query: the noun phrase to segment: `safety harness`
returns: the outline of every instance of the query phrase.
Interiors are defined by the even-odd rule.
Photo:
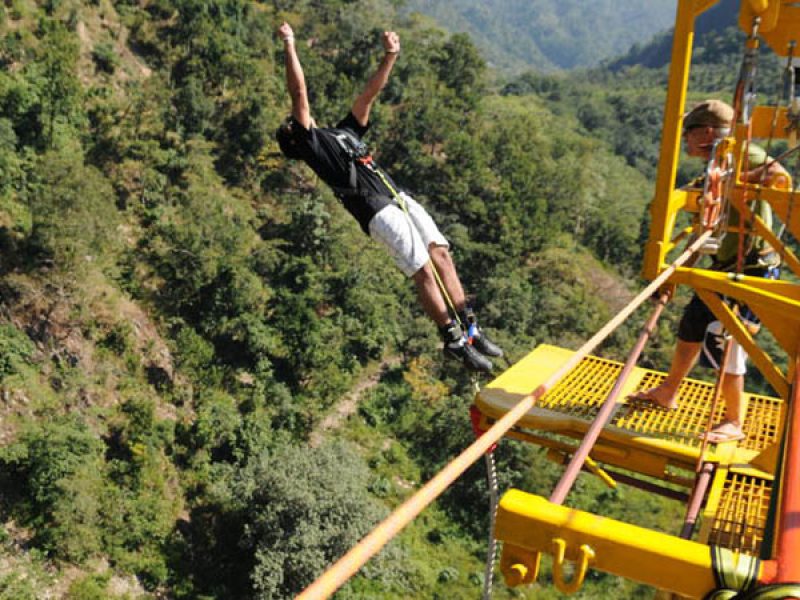
[[[334,136],[340,146],[350,160],[349,183],[350,188],[335,188],[335,191],[347,194],[357,194],[357,172],[356,161],[366,166],[373,164],[373,159],[369,153],[367,145],[354,135],[345,130],[340,130]]]
[[[337,141],[350,160],[349,188],[333,188],[341,198],[366,197],[364,193],[357,191],[357,162],[377,175],[390,193],[393,201],[397,203],[403,211],[411,227],[415,227],[403,195],[392,184],[374,160],[370,153],[366,144],[348,131],[342,129],[334,136]],[[435,279],[452,315],[459,326],[464,327],[457,310],[432,260],[429,260]],[[468,328],[467,336],[470,341],[474,334],[475,324],[466,324]]]

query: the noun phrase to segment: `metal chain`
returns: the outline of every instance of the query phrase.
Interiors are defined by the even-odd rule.
[[[486,452],[485,457],[490,496],[490,518],[489,539],[486,563],[484,573],[483,600],[490,600],[492,591],[493,573],[497,549],[497,541],[495,538],[495,529],[498,501],[498,485],[496,469],[496,465],[493,452]]]
[[[490,511],[490,521],[488,539],[487,555],[484,573],[482,600],[490,600],[492,591],[494,565],[496,560],[497,544],[495,537],[495,530],[499,490],[494,453],[494,447],[490,447],[490,449],[484,454],[487,472],[487,480],[489,489]],[[471,382],[476,396],[480,391],[480,386],[478,374],[471,374]]]

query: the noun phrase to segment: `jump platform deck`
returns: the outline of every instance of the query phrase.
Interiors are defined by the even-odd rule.
[[[700,436],[707,426],[714,388],[713,384],[687,378],[681,384],[678,395],[678,409],[669,411],[626,400],[631,393],[658,385],[665,377],[664,373],[637,367],[627,381],[613,417],[598,440],[590,457],[596,461],[675,484],[691,487],[702,444]],[[784,405],[781,399],[748,393],[744,429],[746,439],[707,446],[703,460],[716,464],[715,476],[710,488],[698,541],[717,545],[752,554],[757,552],[764,535],[773,476],[775,449],[784,416]],[[538,444],[568,456],[587,431],[622,369],[623,363],[589,355],[542,397],[507,436]],[[545,381],[572,356],[572,352],[555,346],[541,345],[477,393],[475,402],[487,426],[510,410],[515,404]],[[720,420],[724,408],[720,405],[713,421]]]

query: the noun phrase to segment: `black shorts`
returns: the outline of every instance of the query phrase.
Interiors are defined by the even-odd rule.
[[[690,342],[703,342],[708,325],[718,319],[698,296],[694,295],[685,308],[678,329],[678,338],[683,341]],[[747,275],[755,277],[764,277],[778,279],[778,272],[773,273],[771,269],[761,268],[750,269]],[[740,314],[747,314],[752,315],[748,320],[758,322],[758,320],[745,305],[739,304]],[[723,298],[731,306],[732,300]]]
[[[709,324],[717,319],[713,313],[697,295],[694,295],[685,308],[678,329],[678,338],[683,341],[688,342],[702,342],[705,336],[706,330]]]

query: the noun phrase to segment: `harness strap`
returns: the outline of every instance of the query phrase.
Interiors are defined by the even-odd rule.
[[[761,562],[759,558],[734,552],[726,548],[711,545],[710,550],[713,573],[717,588],[708,594],[704,600],[726,600],[738,598],[740,593],[747,592],[753,588],[757,581]]]
[[[407,205],[403,197],[391,184],[381,170],[369,156],[369,162],[364,164],[376,174],[393,195],[393,199],[397,202],[402,209],[410,225],[414,227]],[[438,286],[453,316],[460,327],[464,326],[452,299],[449,294],[433,261],[429,258],[430,265]]]
[[[365,144],[344,130],[343,132],[335,136],[338,142],[350,159],[350,189],[337,188],[333,190],[338,194],[351,197],[363,195],[357,189],[357,180],[356,161],[377,175],[392,195],[392,199],[401,207],[411,227],[415,227],[406,203],[399,191],[393,186],[368,152]],[[429,259],[435,279],[445,301],[455,320],[460,327],[464,327],[456,308],[433,261]]]

